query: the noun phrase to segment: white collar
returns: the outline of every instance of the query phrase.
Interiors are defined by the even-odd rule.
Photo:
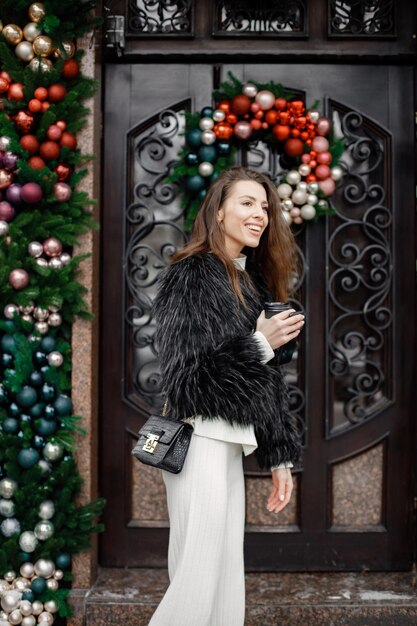
[[[238,269],[245,270],[247,256],[243,254],[240,254],[238,258],[233,259],[233,261]]]

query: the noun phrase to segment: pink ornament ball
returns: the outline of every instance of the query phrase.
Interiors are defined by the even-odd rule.
[[[329,144],[328,140],[324,137],[321,136],[317,136],[313,139],[312,144],[312,149],[317,152],[324,152],[329,150]]]
[[[319,186],[323,193],[327,196],[329,196],[333,194],[335,190],[335,181],[331,178],[327,178],[318,182]]]
[[[58,239],[53,237],[50,237],[44,241],[43,245],[43,249],[46,255],[53,257],[59,256],[62,252],[62,243]]]
[[[253,103],[252,103],[250,108],[252,113],[256,113],[261,110],[261,109],[260,105],[256,102],[255,102]]]
[[[301,160],[303,164],[309,164],[311,160],[311,158],[310,154],[306,153],[305,153],[301,155]]]
[[[246,140],[247,139],[251,136],[252,132],[252,127],[249,122],[243,121],[239,121],[235,124],[234,128],[234,132],[237,137],[242,140]]]
[[[318,120],[318,121],[316,129],[317,134],[321,136],[325,136],[329,134],[331,130],[332,123],[330,119],[323,117]]]
[[[271,91],[267,90],[260,90],[256,95],[255,100],[259,105],[262,110],[269,110],[274,106],[275,102],[275,95]]]
[[[54,186],[54,193],[55,197],[58,202],[65,202],[69,200],[72,194],[72,192],[71,188],[67,183],[61,182],[57,182]]]
[[[14,218],[15,214],[15,210],[14,208],[9,202],[5,201],[1,201],[0,204],[0,220],[4,221],[9,222]]]
[[[20,205],[22,201],[21,194],[22,185],[19,183],[12,183],[7,189],[6,193],[6,197],[9,202],[14,205]]]
[[[21,189],[21,197],[23,201],[29,204],[35,204],[40,201],[43,195],[42,188],[38,183],[30,182],[23,185]]]
[[[332,156],[330,152],[328,151],[324,151],[326,152],[319,152],[317,155],[316,159],[319,164],[328,165],[330,164],[332,160]]]
[[[329,178],[330,174],[330,168],[326,165],[318,165],[316,169],[315,170],[315,174],[317,178],[317,179],[322,180]]]
[[[17,290],[25,288],[29,282],[29,275],[27,271],[23,269],[19,268],[18,269],[12,270],[9,276],[9,281],[13,288]]]

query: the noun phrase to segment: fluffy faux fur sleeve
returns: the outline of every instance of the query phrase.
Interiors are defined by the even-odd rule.
[[[206,254],[187,258],[168,267],[160,275],[158,292],[154,302],[153,311],[156,324],[156,337],[163,387],[175,416],[179,419],[199,414],[205,419],[225,418],[229,423],[254,424],[258,445],[257,455],[259,464],[264,467],[286,461],[295,461],[299,451],[286,403],[286,389],[282,374],[278,369],[261,363],[262,353],[253,332],[259,310],[243,313],[228,283],[223,265],[214,255]]]

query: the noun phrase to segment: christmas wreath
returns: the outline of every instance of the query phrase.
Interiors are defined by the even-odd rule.
[[[186,113],[185,144],[167,180],[180,186],[185,212],[185,228],[190,229],[200,205],[211,183],[226,169],[235,163],[236,148],[260,141],[272,146],[283,158],[285,172],[276,183],[284,215],[288,222],[299,224],[304,220],[316,221],[320,216],[335,213],[330,200],[337,182],[342,178],[343,172],[338,163],[344,148],[343,137],[336,138],[332,130],[332,123],[314,107],[308,109],[302,99],[291,94],[280,84],[272,82],[261,84],[253,81],[242,84],[233,74],[229,74],[229,80],[221,84],[221,89],[213,93],[214,106],[206,106],[198,113]]]
[[[82,298],[86,289],[77,281],[78,265],[87,255],[72,255],[72,249],[80,234],[98,226],[92,218],[88,194],[76,188],[88,170],[83,166],[91,157],[81,153],[77,145],[77,133],[85,124],[89,110],[81,103],[95,92],[96,84],[81,73],[82,51],[76,49],[76,39],[94,26],[96,20],[89,17],[95,2],[60,0],[30,3],[24,0],[1,0],[0,9],[0,603],[0,624],[48,625],[70,614],[66,599],[69,591],[72,555],[89,547],[91,533],[103,529],[95,520],[104,505],[101,500],[82,506],[75,504],[82,483],[72,454],[75,433],[83,433],[78,424],[80,416],[74,415],[71,397],[71,325],[76,315],[92,319]]]

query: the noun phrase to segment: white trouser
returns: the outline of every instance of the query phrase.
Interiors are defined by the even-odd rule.
[[[162,471],[166,488],[170,525],[168,564],[170,584],[148,626],[243,626],[245,614],[245,587],[243,550],[245,511],[245,496],[242,460],[242,445],[193,435],[183,469],[178,475]]]

